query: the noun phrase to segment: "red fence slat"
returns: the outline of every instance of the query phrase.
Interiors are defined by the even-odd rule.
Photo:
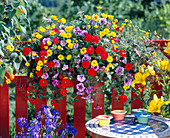
[[[38,99],[35,105],[35,117],[41,108],[42,106],[43,105],[47,105],[47,99],[45,98],[40,99],[42,100]]]
[[[0,138],[10,138],[9,127],[9,95],[8,86],[5,81],[2,88],[2,86],[0,86]]]
[[[74,101],[74,126],[77,131],[78,131],[76,135],[75,134],[75,138],[85,138],[85,116],[86,108],[85,108],[86,106],[85,99],[83,99],[79,96],[77,96],[77,100],[78,98],[79,102]]]
[[[27,81],[27,77],[25,76],[16,76],[15,83],[15,87],[16,93],[15,91],[16,105],[16,131],[19,132],[22,130],[20,129],[18,123],[17,125],[17,121],[19,117],[23,117],[27,119],[28,119],[28,113],[27,102],[24,98],[24,97],[27,92],[26,87]]]
[[[116,93],[112,88],[112,110],[122,110],[124,105],[124,104],[120,102],[117,100],[114,99],[117,97],[118,97],[117,91]]]
[[[97,105],[95,101],[94,102],[92,105],[92,118],[95,118],[96,116],[104,114],[104,94],[98,93],[94,94],[96,95],[97,101],[99,106],[103,108],[99,109],[94,109]],[[99,87],[104,85],[104,83],[100,82],[98,82],[98,83],[94,85],[94,90],[98,89],[96,90],[98,91],[102,91]]]
[[[131,111],[132,109],[143,108],[143,104],[139,99],[136,93],[132,90],[131,93],[131,99],[134,98],[136,99],[132,101],[131,106]]]
[[[62,124],[65,124],[64,125],[64,126],[62,125],[61,127],[61,128],[65,128],[65,125],[67,123],[67,117],[66,104],[66,95],[62,100],[61,99],[59,104],[58,102],[55,106],[55,109],[60,112],[62,121]]]

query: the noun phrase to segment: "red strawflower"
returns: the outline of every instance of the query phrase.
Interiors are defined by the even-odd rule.
[[[87,54],[91,55],[94,54],[94,49],[91,45],[90,47],[87,47],[86,51],[87,49]]]
[[[100,54],[101,58],[103,59],[107,59],[108,57],[108,53],[106,51],[102,51],[104,52]]]
[[[46,87],[48,83],[46,79],[40,79],[39,84],[41,87]]]
[[[45,46],[46,46],[42,41],[40,44],[40,48],[43,49],[44,47]]]
[[[73,87],[74,85],[74,80],[72,79],[69,84],[69,87]]]
[[[67,79],[62,79],[61,82],[61,86],[64,87],[69,87],[69,80]]]
[[[51,29],[57,33],[59,33],[59,29],[55,28]]]
[[[94,77],[96,74],[95,70],[92,68],[88,69],[88,70],[87,74],[92,77]]]
[[[32,52],[31,48],[29,47],[25,47],[23,50],[23,54],[26,56],[28,56],[28,54]]]
[[[37,57],[35,58],[35,62],[38,62],[40,59],[41,58]]]
[[[123,28],[119,26],[115,29],[121,32],[120,33],[124,32],[123,31]]]
[[[126,56],[126,51],[123,49],[119,51],[119,56],[124,57]]]
[[[27,91],[31,92],[34,91],[34,87],[32,86],[28,86],[27,89]]]
[[[99,42],[99,38],[96,36],[92,36],[90,41],[93,45]]]
[[[118,42],[120,41],[115,38],[110,39],[113,40],[117,43],[120,43]]]
[[[124,104],[127,100],[127,96],[126,95],[122,95],[118,97],[120,98],[119,102],[122,102]]]
[[[27,100],[27,96],[31,96],[29,95],[31,94],[27,93],[24,95],[24,99]]]
[[[38,99],[32,98],[33,99],[30,98],[28,99],[30,103],[34,105],[35,104],[37,103]]]
[[[36,75],[39,77],[41,77],[43,73],[42,72],[42,68],[41,70],[36,72]]]
[[[59,41],[59,40],[56,36],[53,40],[53,43],[57,44]]]
[[[85,41],[88,42],[90,41],[92,37],[91,34],[86,34],[84,37]]]
[[[47,56],[47,51],[43,50],[41,50],[39,54],[40,57],[45,56]]]
[[[85,69],[89,68],[90,64],[90,62],[88,61],[83,61],[82,65],[84,69],[85,67]]]
[[[98,46],[96,49],[96,54],[97,54],[101,55],[105,50],[102,46]]]
[[[114,48],[114,47],[113,45],[111,50],[114,52],[118,52],[118,48]]]
[[[69,69],[70,72],[74,70],[74,67],[70,68]]]
[[[133,69],[133,67],[131,63],[128,63],[125,65],[125,69],[128,71]]]
[[[54,106],[57,104],[56,100],[54,99],[51,100],[51,105]]]
[[[65,89],[60,88],[60,95],[66,95],[67,93],[67,89],[63,88]]]
[[[113,57],[113,61],[117,60],[116,59],[116,57]]]
[[[54,67],[55,67],[55,63],[53,61],[49,61],[47,64],[47,65],[49,68]]]

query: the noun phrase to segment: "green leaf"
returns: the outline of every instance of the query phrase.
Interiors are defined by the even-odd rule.
[[[8,15],[10,19],[13,18],[14,14],[15,16],[16,10],[14,9],[12,9],[8,11]]]
[[[21,28],[21,29],[24,34],[26,34],[26,29],[22,26],[20,24]]]
[[[12,74],[13,74],[13,69],[8,65],[6,65],[6,67],[9,73]]]
[[[18,55],[16,52],[13,52],[10,56],[11,58],[15,58],[19,56]]]
[[[1,67],[0,70],[0,75],[1,79],[4,79],[5,75],[6,68],[5,67]]]
[[[18,1],[13,1],[13,5],[16,9],[20,4],[20,2]]]
[[[3,86],[4,78],[2,80],[0,76],[0,85]]]
[[[5,29],[7,33],[10,33],[10,31],[7,27],[2,24],[3,28]]]
[[[75,100],[74,101],[79,102],[81,101],[77,99],[73,99]]]
[[[4,56],[4,54],[2,50],[1,49],[0,47],[0,55],[3,56]]]
[[[18,63],[14,61],[13,60],[13,64],[16,71],[18,71],[20,67],[20,63]]]

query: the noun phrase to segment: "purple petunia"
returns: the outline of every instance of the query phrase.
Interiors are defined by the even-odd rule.
[[[125,77],[124,80],[124,86],[130,86],[132,82],[132,79],[128,77]]]
[[[84,61],[91,61],[91,57],[88,55],[86,53],[82,59],[82,63]]]
[[[48,73],[42,73],[44,74],[40,77],[46,79],[49,77]]]
[[[59,74],[60,73],[58,73],[54,74],[55,75],[51,78],[57,78]]]
[[[55,67],[60,67],[60,60],[54,59],[53,62],[55,63]]]
[[[87,94],[90,94],[93,90],[93,86],[88,86],[86,89]]]
[[[105,66],[103,66],[98,70],[104,72]]]
[[[74,43],[72,49],[77,49],[79,45],[78,43]]]
[[[86,79],[84,75],[83,74],[81,75],[77,75],[77,80],[81,82],[84,82]]]
[[[51,46],[47,44],[47,41],[51,41],[51,42],[53,41],[49,38],[44,38],[43,41],[43,43],[49,46]]]
[[[62,70],[64,70],[68,69],[68,65],[64,64],[62,68]]]
[[[79,64],[81,60],[79,59],[74,59],[74,62],[78,64]]]
[[[97,67],[91,66],[91,68],[92,68],[96,71],[100,70],[99,69],[99,65],[95,66]]]
[[[76,86],[77,90],[81,92],[83,92],[85,89],[84,85],[82,84],[84,83],[78,83]]]
[[[73,29],[73,32],[76,33],[81,33],[82,31],[79,27],[75,27],[77,28]]]
[[[94,103],[94,100],[92,98],[87,101],[90,103]]]
[[[119,75],[123,75],[124,69],[124,68],[120,66],[116,68],[116,74]]]
[[[106,18],[99,18],[99,23],[100,25],[104,24],[108,23],[107,22]]]
[[[55,80],[51,83],[55,86],[56,86],[60,84],[60,81],[59,80]]]
[[[87,95],[80,98],[84,99],[88,99],[92,97]]]
[[[88,35],[88,31],[86,30],[84,30],[80,33],[78,33],[79,35],[84,37],[87,33]]]
[[[60,45],[64,47],[65,45],[66,47],[67,42],[65,40],[61,40],[60,43]]]
[[[80,95],[84,95],[85,93],[86,92],[81,92],[79,91],[75,94]]]

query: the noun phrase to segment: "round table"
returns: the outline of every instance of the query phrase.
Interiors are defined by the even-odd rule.
[[[100,127],[97,119],[93,119],[89,121],[85,124],[87,134],[96,138],[156,138],[163,137],[170,138],[170,119],[155,116],[151,116],[150,118],[149,116],[148,124],[139,124],[137,121],[137,119],[134,123],[130,123],[123,120],[121,121],[114,121],[114,119],[112,119],[109,126],[107,127]]]

